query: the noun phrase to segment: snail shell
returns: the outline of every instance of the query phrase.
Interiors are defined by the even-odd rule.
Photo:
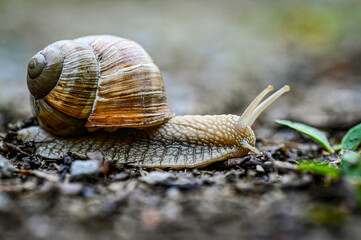
[[[49,45],[31,59],[28,66],[27,84],[31,95],[32,109],[40,124],[51,133],[62,136],[76,135],[102,128],[147,127],[166,122],[175,115],[168,107],[163,80],[160,71],[146,51],[134,41],[114,36],[104,35],[100,36],[89,36],[76,39],[59,41]]]

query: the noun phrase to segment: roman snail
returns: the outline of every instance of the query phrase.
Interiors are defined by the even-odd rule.
[[[57,159],[70,152],[84,158],[87,152],[103,151],[108,158],[116,160],[120,163],[125,163],[147,167],[171,167],[176,168],[205,166],[213,162],[244,155],[255,149],[255,136],[251,126],[259,115],[278,97],[289,90],[289,86],[285,86],[262,102],[262,99],[274,88],[270,85],[256,97],[241,116],[235,115],[195,115],[175,116],[168,106],[162,78],[159,69],[141,46],[130,40],[113,36],[88,36],[72,40],[59,41],[49,45],[34,56],[29,62],[27,82],[31,95],[32,109],[40,125],[23,129],[18,132],[18,138],[25,141],[34,140],[36,147],[36,153],[46,158]]]

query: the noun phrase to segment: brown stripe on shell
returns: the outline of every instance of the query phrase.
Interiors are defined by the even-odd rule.
[[[101,73],[106,75],[114,73],[122,69],[136,65],[141,64],[148,64],[153,62],[149,56],[143,52],[144,50],[140,47],[136,46],[130,42],[124,42],[122,47],[119,47],[119,45],[113,46],[102,56],[100,63]]]
[[[145,63],[143,64],[153,63],[153,61],[147,53],[140,45],[133,41],[123,38],[107,35],[100,36],[89,36],[81,38],[75,40],[81,42],[88,44],[94,51],[96,55],[99,60],[100,70],[101,75],[114,73],[121,69],[132,66],[138,64]]]
[[[90,128],[103,127],[143,127],[155,125],[169,120],[174,115],[170,110],[167,103],[163,81],[158,68],[143,48],[135,42],[125,39],[112,36],[91,36],[75,40],[84,42],[90,45],[94,51],[99,61],[100,72],[101,76],[99,80],[97,95],[92,111],[85,126]]]
[[[92,48],[97,57],[103,55],[104,52],[108,51],[108,49],[114,45],[118,44],[121,41],[129,41],[129,40],[113,36],[107,35],[93,35],[91,36],[87,36],[75,39],[74,41],[80,42],[86,44]]]
[[[99,75],[99,68],[97,60],[92,49],[86,44],[67,40],[54,43],[54,45],[59,47],[63,53],[64,59],[63,70],[60,77],[60,80],[51,93],[46,97],[46,101],[61,112],[74,118],[85,119],[88,117],[92,109],[94,98],[95,100],[98,79]]]
[[[31,98],[31,104],[34,114],[41,125],[50,132],[59,136],[76,135],[81,134],[86,132],[84,125],[85,119],[79,119],[73,118],[61,112],[50,106],[45,99],[40,99],[36,100],[32,95]]]

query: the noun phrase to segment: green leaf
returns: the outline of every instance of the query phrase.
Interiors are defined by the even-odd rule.
[[[344,176],[348,178],[349,179],[357,179],[361,180],[361,154],[351,151],[343,151],[343,152],[340,156],[342,160],[341,165]]]
[[[287,126],[300,132],[308,136],[315,141],[321,145],[327,150],[331,153],[334,153],[334,150],[329,143],[326,137],[322,132],[315,128],[299,123],[289,121],[285,120],[276,120],[275,122],[278,124],[282,125]]]
[[[349,130],[343,138],[341,143],[342,149],[349,150],[356,150],[357,148],[361,142],[361,123],[360,123]]]
[[[329,166],[328,165],[327,163],[320,163],[312,161],[303,161],[305,162],[300,162],[298,165],[298,170],[310,172],[317,175],[326,176],[337,179],[338,178],[341,176],[341,171],[340,169]]]
[[[354,165],[361,164],[361,158],[360,154],[357,153],[353,151],[348,151],[346,150],[345,152],[344,150],[340,156],[342,160],[352,165]]]

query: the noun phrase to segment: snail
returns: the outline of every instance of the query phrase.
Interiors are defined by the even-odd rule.
[[[244,155],[251,151],[255,151],[255,135],[251,127],[258,116],[275,100],[290,89],[287,84],[262,102],[263,98],[274,88],[270,85],[256,97],[241,116],[235,115],[194,115],[176,116],[169,108],[160,71],[148,54],[142,47],[133,41],[115,36],[102,35],[100,36],[87,36],[72,40],[59,41],[49,45],[30,60],[28,67],[27,85],[31,94],[32,109],[40,125],[22,129],[18,133],[18,137],[24,141],[34,140],[37,154],[49,159],[59,159],[70,151],[85,159],[87,152],[103,151],[108,158],[124,163],[146,167],[164,167],[183,168],[202,167],[214,162]]]

